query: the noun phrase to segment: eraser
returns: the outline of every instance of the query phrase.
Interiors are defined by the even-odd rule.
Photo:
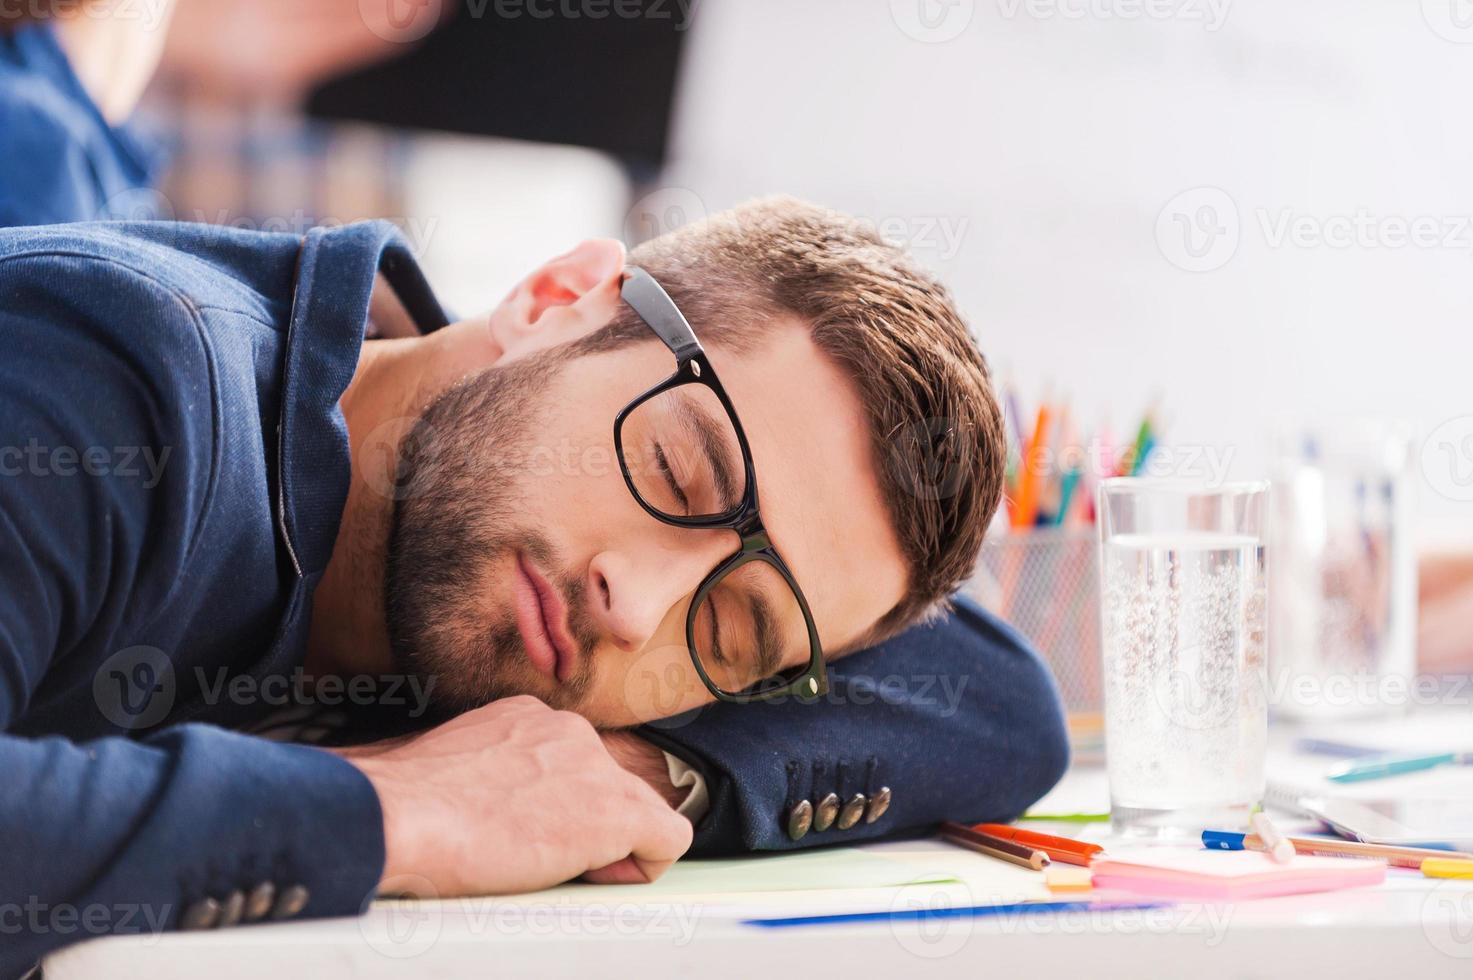
[[[1090,868],[1058,864],[1052,864],[1044,869],[1045,884],[1052,891],[1083,891],[1092,889],[1092,877]]]

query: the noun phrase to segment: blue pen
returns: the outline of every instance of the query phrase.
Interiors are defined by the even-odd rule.
[[[1243,833],[1211,830],[1203,830],[1201,837],[1202,842],[1205,848],[1235,851],[1247,849],[1244,842],[1247,835]]]
[[[1421,771],[1449,764],[1467,764],[1473,757],[1466,753],[1443,752],[1430,754],[1383,754],[1355,759],[1333,766],[1327,774],[1327,778],[1335,782],[1345,783],[1377,779],[1400,774]]]
[[[1424,859],[1460,854],[1446,844],[1430,843],[1415,846],[1389,845],[1324,837],[1287,837],[1297,854],[1357,858],[1372,858],[1384,860],[1391,866],[1418,869]],[[1203,830],[1202,841],[1205,848],[1232,851],[1247,850],[1264,851],[1263,842],[1259,836],[1227,831]]]
[[[1172,907],[1172,902],[1138,902],[1104,903],[1078,901],[1074,902],[1027,902],[1002,905],[907,909],[903,910],[752,919],[744,920],[744,924],[768,928],[865,922],[926,921],[936,919],[975,918],[1035,912],[1117,911],[1138,910]]]
[[[1309,738],[1302,738],[1295,741],[1295,749],[1301,752],[1351,758],[1382,754],[1387,750],[1328,740]]]

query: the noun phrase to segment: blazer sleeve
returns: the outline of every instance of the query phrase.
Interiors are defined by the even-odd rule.
[[[1019,815],[1058,781],[1068,764],[1068,743],[1061,704],[1051,674],[1016,631],[967,598],[958,597],[953,610],[940,620],[914,627],[888,642],[830,664],[830,694],[818,700],[744,705],[716,704],[639,729],[642,736],[697,766],[707,778],[711,807],[696,829],[692,856],[845,843],[928,828],[941,821],[1006,821]]]
[[[89,480],[52,480],[46,505],[26,493],[22,478],[0,479],[0,728],[0,841],[0,978],[18,977],[50,950],[97,935],[166,931],[191,923],[207,927],[228,915],[271,918],[357,914],[376,887],[384,862],[382,815],[376,792],[359,770],[335,755],[310,747],[276,744],[198,724],[166,728],[139,742],[118,735],[85,742],[15,732],[32,690],[55,659],[69,621],[90,619],[96,608],[84,587],[85,574],[55,551],[56,537],[35,532],[36,527],[87,527],[81,520],[57,525],[47,521],[71,512],[65,501],[89,487]],[[93,692],[104,698],[109,677],[98,670]]]
[[[169,404],[209,405],[206,393],[186,387],[166,391],[164,373],[96,369],[96,357],[137,362],[139,349],[92,342],[80,316],[42,317],[36,311],[53,297],[25,289],[27,278],[6,278],[16,259],[0,260],[0,420],[0,712],[0,979],[20,975],[51,949],[102,934],[166,930],[256,911],[264,918],[356,914],[376,887],[384,862],[382,812],[372,785],[352,764],[319,749],[272,743],[197,724],[163,729],[140,741],[116,735],[83,742],[28,728],[25,720],[50,669],[95,670],[93,696],[105,697],[107,672],[68,657],[88,631],[170,588],[172,572],[149,557],[189,538],[198,503],[180,488],[208,482],[191,473],[149,488],[142,480],[92,478],[79,471],[33,465],[26,447],[175,446],[182,468],[210,458],[208,447],[213,416],[197,406],[190,415],[200,431],[170,422]],[[173,307],[149,292],[133,293],[156,304],[162,324]],[[172,356],[186,357],[187,322]]]
[[[311,747],[277,744],[198,724],[165,729],[141,743],[116,736],[78,744],[61,738],[0,735],[0,768],[8,784],[0,799],[0,830],[7,854],[0,864],[0,978],[18,977],[49,951],[81,940],[109,934],[153,933],[180,928],[193,916],[195,926],[218,924],[221,915],[257,916],[268,919],[358,914],[373,894],[383,867],[382,817],[374,789],[355,767],[334,755]]]

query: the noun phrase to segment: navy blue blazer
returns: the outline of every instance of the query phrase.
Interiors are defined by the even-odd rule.
[[[50,26],[41,23],[0,35],[0,226],[44,224],[122,217],[153,218],[157,199],[148,189],[161,157],[158,150],[129,126],[114,126],[107,121],[75,75]]]
[[[174,929],[201,899],[251,894],[282,916],[355,915],[372,896],[383,865],[382,815],[372,785],[349,763],[312,747],[264,741],[235,731],[271,709],[252,693],[301,667],[312,593],[330,557],[349,481],[348,433],[338,403],[358,361],[375,273],[382,272],[426,331],[446,320],[400,234],[386,223],[366,223],[297,237],[195,225],[139,223],[0,229],[0,770],[8,782],[0,798],[0,977],[20,972],[50,949],[97,934]],[[1050,676],[1014,631],[964,599],[954,614],[835,664],[826,702],[714,707],[644,728],[643,734],[706,774],[712,805],[695,832],[695,854],[840,843],[923,828],[940,820],[1013,818],[1058,780],[1068,757],[1060,708]],[[795,812],[819,811],[831,792],[853,819],[795,821]]]

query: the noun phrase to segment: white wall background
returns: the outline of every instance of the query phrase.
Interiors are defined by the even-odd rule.
[[[1424,541],[1432,545],[1473,542],[1473,489],[1449,482],[1450,451],[1473,473],[1473,413],[1473,111],[1473,4],[1454,0],[701,0],[684,68],[673,164],[630,220],[719,209],[753,195],[783,190],[883,222],[950,282],[993,364],[1027,393],[1071,392],[1076,413],[1127,428],[1159,394],[1173,444],[1202,444],[1233,453],[1234,477],[1262,475],[1276,422],[1373,417],[1404,419],[1444,444],[1430,475],[1419,467]],[[1195,239],[1206,253],[1192,260],[1176,214],[1195,220],[1203,203],[1216,206],[1217,226],[1237,233]],[[1393,247],[1412,219],[1423,219],[1432,242]],[[1299,244],[1274,238],[1286,218],[1304,225]],[[1322,241],[1339,229],[1365,239],[1340,246]]]

